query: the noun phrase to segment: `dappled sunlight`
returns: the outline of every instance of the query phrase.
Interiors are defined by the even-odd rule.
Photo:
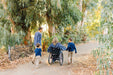
[[[33,74],[42,75],[96,75],[113,75],[113,41],[113,0],[0,0],[0,75],[7,75],[5,74],[13,75],[17,74],[18,75],[35,75]],[[58,55],[59,58],[53,58],[54,54],[48,58],[49,47],[52,51],[54,48],[55,47],[55,51],[60,49],[64,49],[65,48],[66,50],[59,54]],[[51,58],[51,64],[50,65],[48,59]],[[56,36],[57,40],[53,40]],[[40,60],[41,58],[42,62],[41,64]],[[53,43],[56,42],[56,44]],[[52,45],[52,47],[49,46]],[[66,48],[64,46],[68,47]],[[55,60],[58,59],[58,61]]]

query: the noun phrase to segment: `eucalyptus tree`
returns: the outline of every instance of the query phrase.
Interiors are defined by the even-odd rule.
[[[76,0],[1,0],[0,3],[1,8],[0,12],[1,11],[4,13],[0,13],[0,18],[1,16],[0,22],[3,29],[6,24],[7,29],[3,30],[5,33],[5,30],[8,31],[9,34],[11,34],[10,36],[14,35],[15,33],[16,35],[20,32],[21,33],[20,37],[24,31],[25,34],[23,35],[26,36],[24,40],[29,40],[31,33],[30,35],[31,29],[34,29],[37,25],[37,20],[40,26],[43,22],[47,22],[49,27],[49,32],[50,36],[54,35],[52,33],[53,31],[54,33],[53,28],[55,29],[59,27],[66,27],[68,25],[72,25],[74,26],[81,18],[81,14],[79,10],[76,5]],[[6,33],[5,35],[7,35]],[[6,36],[5,38],[7,38]],[[13,39],[14,41],[14,38]],[[1,41],[2,43],[2,40]],[[6,41],[5,42],[6,44]]]
[[[112,8],[113,4],[113,0],[102,0],[100,1],[101,5],[101,14],[100,25],[99,30],[100,34],[99,34],[97,39],[99,39],[100,46],[99,47],[95,52],[94,50],[94,54],[97,58],[97,68],[99,71],[97,74],[99,73],[99,75],[113,75],[113,6]]]
[[[52,36],[52,32],[55,32],[51,30],[52,26],[55,30],[55,28],[53,27],[57,26],[58,27],[62,27],[60,28],[65,27],[69,25],[70,25],[74,26],[81,18],[81,13],[79,9],[78,9],[76,4],[76,0],[46,0],[47,6],[46,10],[47,8],[47,10],[46,14],[47,22],[49,26],[50,30],[49,28],[49,32],[50,36]]]
[[[74,0],[73,1],[67,0],[7,0],[8,15],[9,13],[10,15],[10,16],[14,22],[12,23],[16,25],[16,26],[20,26],[25,32],[28,32],[28,30],[30,27],[34,27],[36,26],[36,22],[39,21],[39,23],[43,22],[45,17],[47,22],[48,23],[50,36],[52,36],[51,33],[55,31],[52,31],[52,26],[60,26],[58,25],[63,26],[69,25],[67,24],[73,25],[77,23],[77,21],[79,21],[81,16],[80,13],[80,12],[76,6],[76,4]]]
[[[78,0],[77,3],[78,7],[82,13],[82,20],[79,22],[78,27],[83,27],[84,25],[85,20],[87,17],[87,12],[91,10],[92,8],[96,8],[97,6],[98,0]],[[92,13],[93,13],[93,12],[92,11]]]

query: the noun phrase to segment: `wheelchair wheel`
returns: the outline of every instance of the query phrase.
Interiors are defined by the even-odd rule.
[[[49,53],[48,62],[50,64],[52,64],[52,55],[53,54]]]
[[[59,62],[62,67],[63,64],[63,53],[61,51],[59,58]]]

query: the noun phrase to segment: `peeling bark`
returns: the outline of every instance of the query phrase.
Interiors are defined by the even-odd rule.
[[[48,24],[49,30],[48,29],[49,35],[51,38],[54,34],[55,36],[55,26]]]
[[[55,36],[56,31],[55,26],[51,24],[53,24],[51,20],[50,22],[50,18],[46,17],[49,29],[48,28],[49,35],[51,38],[54,34]]]

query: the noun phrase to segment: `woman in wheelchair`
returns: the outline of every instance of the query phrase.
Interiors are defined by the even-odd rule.
[[[52,44],[49,46],[47,51],[49,52],[48,63],[51,64],[55,62],[57,60],[59,60],[60,65],[64,64],[63,63],[63,55],[62,50],[66,50],[66,47],[59,43],[57,38],[56,37],[52,40]]]

